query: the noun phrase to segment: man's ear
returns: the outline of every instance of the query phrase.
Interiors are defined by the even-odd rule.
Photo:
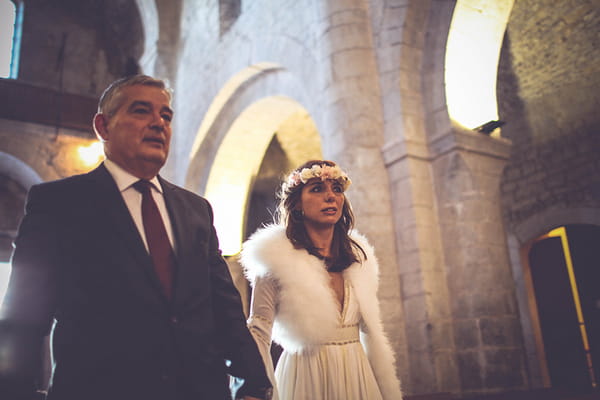
[[[93,119],[93,127],[95,132],[99,139],[103,141],[107,141],[109,136],[107,128],[108,122],[106,115],[101,113],[96,113]]]

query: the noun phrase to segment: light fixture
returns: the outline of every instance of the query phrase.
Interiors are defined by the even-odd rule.
[[[86,146],[79,146],[77,150],[79,155],[80,159],[85,167],[90,167],[94,166],[100,162],[104,157],[103,146],[101,142],[97,141],[93,141],[92,143]]]

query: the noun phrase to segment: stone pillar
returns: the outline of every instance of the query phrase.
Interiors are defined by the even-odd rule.
[[[472,393],[526,388],[526,372],[514,284],[509,262],[499,199],[499,187],[501,175],[510,151],[510,141],[490,137],[469,131],[460,131],[455,129],[429,142],[438,216],[441,233],[449,303],[454,333],[454,343],[462,393]]]
[[[436,202],[429,151],[423,142],[404,140],[385,145],[383,153],[390,180],[391,195],[394,212],[395,239],[398,255],[403,308],[405,313],[408,367],[407,378],[404,383],[405,393],[420,394],[439,392],[459,392],[460,388],[454,351],[454,335],[452,326],[449,296],[445,278],[444,257],[439,224],[436,212]]]
[[[323,60],[327,60],[332,70],[324,78],[322,117],[319,126],[322,136],[323,153],[325,157],[337,161],[350,175],[353,183],[348,193],[356,218],[356,228],[367,237],[374,247],[380,265],[379,296],[383,324],[396,354],[397,367],[400,377],[404,380],[407,369],[405,356],[406,344],[401,303],[399,275],[394,240],[394,228],[391,220],[392,212],[388,178],[381,151],[383,140],[382,112],[377,68],[366,4],[359,0],[352,0],[345,2],[324,2],[328,28],[320,41]]]

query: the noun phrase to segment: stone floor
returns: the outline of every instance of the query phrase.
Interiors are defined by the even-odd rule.
[[[404,400],[600,400],[600,390],[591,393],[579,394],[568,393],[563,391],[548,389],[536,389],[538,390],[498,393],[496,394],[459,396],[448,393],[436,393],[421,395],[405,396]]]

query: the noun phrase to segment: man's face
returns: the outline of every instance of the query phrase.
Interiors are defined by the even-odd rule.
[[[116,101],[120,104],[114,115],[110,116],[104,114],[96,116],[95,127],[104,141],[105,151],[107,157],[129,172],[138,177],[148,179],[156,175],[166,161],[169,150],[171,135],[171,122],[173,115],[168,94],[163,90],[156,87],[140,85],[133,85],[122,89]]]

